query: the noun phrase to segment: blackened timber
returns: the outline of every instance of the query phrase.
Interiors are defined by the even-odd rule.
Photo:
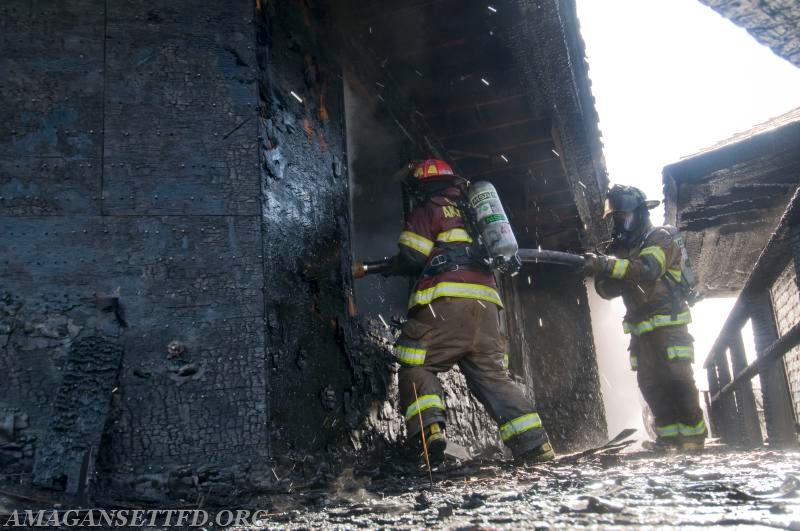
[[[742,290],[725,322],[716,341],[704,363],[705,368],[714,363],[714,359],[719,352],[727,346],[728,337],[742,328],[749,317],[749,307],[751,294],[756,294],[760,291],[768,289],[771,284],[784,269],[792,258],[791,247],[793,229],[800,221],[800,187],[795,192],[775,231],[759,256],[752,270],[749,274]]]
[[[790,225],[790,240],[791,252],[793,259],[793,267],[795,275],[795,281],[799,289],[800,287],[800,223]]]
[[[767,160],[775,160],[779,165],[788,164],[796,164],[796,144],[800,134],[800,121],[796,121],[772,129],[745,137],[737,142],[728,141],[725,145],[709,148],[666,167],[665,170],[680,187],[685,184],[702,183],[708,176],[720,171],[739,171],[751,164],[764,165]],[[792,178],[788,175],[784,178]]]
[[[486,78],[490,85],[485,85],[481,80],[482,76],[480,72],[469,73],[454,72],[449,78],[445,78],[445,86],[441,87],[434,92],[427,94],[421,100],[414,100],[421,114],[428,116],[444,109],[472,107],[478,102],[514,98],[524,91],[524,86],[508,82],[500,83],[496,81],[497,77],[504,79],[508,76],[515,80],[514,73],[507,70],[494,72],[493,80]]]
[[[441,139],[446,147],[451,150],[466,151],[479,151],[492,154],[496,156],[503,155],[510,157],[509,153],[519,149],[539,144],[547,144],[552,141],[547,135],[543,135],[541,130],[533,123],[527,122],[505,126],[494,126],[483,131],[454,135]]]
[[[33,484],[48,489],[63,490],[72,495],[83,495],[89,478],[94,478],[95,461],[99,453],[100,443],[108,417],[114,392],[119,384],[119,370],[123,355],[123,349],[119,343],[99,336],[77,339],[70,348],[62,380],[55,398],[49,429],[36,452],[33,473]]]
[[[263,249],[266,268],[263,272],[266,321],[265,345],[268,360],[270,424],[280,429],[269,429],[270,445],[282,455],[318,452],[328,447],[345,430],[346,397],[353,384],[342,330],[350,326],[344,295],[348,288],[343,271],[349,270],[350,244],[346,223],[347,193],[342,76],[338,64],[320,47],[318,29],[306,21],[311,16],[293,3],[277,2],[262,5],[261,31],[269,32],[259,38],[271,44],[259,59],[261,104],[260,136],[267,141],[262,143]],[[292,39],[274,38],[276,32],[291,31]],[[316,57],[316,67],[308,73],[308,57]],[[291,91],[299,91],[302,103],[291,96]]]
[[[598,121],[586,75],[585,49],[577,27],[575,2],[544,2],[535,4],[522,0],[516,0],[512,2],[515,10],[504,9],[498,15],[510,16],[507,12],[512,11],[515,18],[508,20],[510,48],[517,61],[520,76],[527,87],[528,100],[534,113],[547,111],[552,113],[554,125],[558,130],[564,158],[565,178],[575,192],[575,202],[581,218],[581,244],[585,249],[594,246],[606,238],[605,225],[602,220],[601,190],[606,188],[607,182],[597,127]],[[582,178],[585,193],[577,189]],[[541,64],[548,64],[548,68],[542,69]],[[556,41],[561,46],[553,46]]]
[[[499,39],[486,31],[482,32],[478,35],[470,35],[468,30],[464,29],[460,35],[436,41],[423,50],[419,49],[400,49],[395,56],[398,60],[413,65],[426,65],[418,68],[425,68],[429,71],[436,68],[437,60],[430,61],[431,57],[438,58],[444,52],[448,55],[476,55]]]
[[[750,313],[754,337],[759,360],[764,359],[759,371],[768,436],[771,445],[788,445],[797,443],[794,414],[790,393],[783,364],[775,356],[775,352],[784,352],[785,344],[772,350],[770,349],[779,339],[772,305],[767,291],[762,291],[758,295],[749,297]],[[800,333],[800,325],[794,325],[795,335],[791,339],[792,344],[797,344],[798,333]],[[767,354],[772,354],[772,358],[767,358]]]
[[[752,379],[757,374],[767,367],[774,361],[779,359],[789,351],[800,343],[800,323],[796,323],[787,333],[781,336],[770,344],[764,351],[760,353],[758,359],[739,371],[734,379],[722,387],[717,393],[712,396],[712,401],[716,400],[728,393],[741,384]],[[739,333],[739,343],[741,343],[741,336]],[[743,344],[736,348],[743,348]]]
[[[719,401],[720,405],[719,411],[721,415],[721,437],[724,442],[730,444],[739,444],[739,434],[737,428],[737,418],[736,405],[734,401],[734,396],[732,395],[723,395]],[[723,352],[716,365],[718,385],[725,387],[731,384],[731,373],[725,353]]]
[[[711,430],[713,436],[716,436],[722,432],[723,427],[721,423],[723,416],[721,402],[711,400],[709,395],[716,395],[721,388],[716,362],[705,366],[709,390],[705,395]],[[715,355],[715,360],[717,359]]]
[[[507,122],[492,124],[488,124],[484,126],[465,130],[458,130],[448,134],[442,134],[439,136],[440,140],[445,141],[468,136],[505,129],[517,128],[519,126],[528,126],[530,123],[529,129],[535,131],[544,131],[544,134],[534,136],[546,136],[546,132],[549,131],[549,121],[543,121],[538,126],[533,124],[533,119],[525,117]]]
[[[735,389],[736,404],[739,411],[738,424],[741,435],[741,442],[747,446],[754,446],[761,445],[763,441],[752,385],[749,381],[742,381]],[[741,332],[739,331],[730,337],[730,357],[733,372],[736,376],[732,383],[736,383],[740,376],[747,368],[746,354]]]
[[[564,181],[558,161],[553,159],[537,161],[527,164],[517,164],[509,158],[509,162],[504,161],[498,156],[492,159],[486,158],[495,162],[495,167],[487,171],[482,175],[491,176],[492,180],[498,182],[505,181],[514,182],[521,179],[531,189],[536,190],[536,194],[546,194],[564,189]],[[526,195],[531,193],[530,190],[526,190]]]
[[[392,56],[395,65],[418,70],[421,63],[431,65],[420,79],[435,79],[439,77],[447,77],[447,72],[469,72],[481,69],[486,73],[498,69],[507,69],[511,67],[510,58],[502,52],[504,44],[498,37],[489,37],[487,32],[487,38],[465,39],[460,38],[452,39],[440,45],[422,49],[404,46],[402,42],[397,44],[399,50],[407,50]],[[421,57],[421,61],[415,59]]]
[[[504,146],[499,148],[502,152],[498,151],[489,153],[481,153],[493,158],[488,163],[484,158],[470,157],[462,157],[454,159],[459,161],[459,165],[464,173],[472,177],[483,176],[500,171],[524,169],[530,166],[549,163],[555,160],[552,150],[552,144],[547,140],[545,141],[530,141],[514,146]],[[499,155],[505,154],[509,162],[505,162]]]
[[[757,2],[744,2],[733,0],[701,0],[701,2],[712,8],[724,17],[747,30],[760,44],[767,46],[777,55],[800,67],[800,34],[797,23],[800,18],[800,6],[795,2],[788,2],[780,0],[761,0]]]
[[[520,93],[510,95],[487,100],[488,99],[477,99],[473,101],[456,105],[447,105],[442,108],[433,110],[423,114],[425,118],[431,120],[434,124],[437,119],[445,115],[466,112],[473,112],[475,109],[480,110],[502,106],[509,104],[516,104],[515,108],[522,112],[528,109],[524,94]]]
[[[738,272],[752,269],[770,235],[800,181],[800,107],[778,116],[664,168],[663,179],[667,200],[665,207],[671,222],[683,230],[687,246],[701,280],[699,292],[714,296],[740,292],[747,278]]]

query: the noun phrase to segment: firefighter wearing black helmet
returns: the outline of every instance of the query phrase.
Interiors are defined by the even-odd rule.
[[[687,330],[691,317],[687,302],[678,288],[681,274],[681,249],[672,232],[664,227],[653,227],[648,212],[660,202],[647,200],[642,191],[634,187],[615,185],[607,195],[603,217],[613,219],[612,239],[607,250],[608,255],[589,253],[585,255],[584,273],[595,276],[596,291],[602,298],[609,299],[621,296],[627,310],[622,327],[631,337],[629,349],[632,370],[637,371],[638,385],[655,418],[656,447],[660,449],[671,448],[687,451],[702,450],[707,432],[693,375],[693,339]]]

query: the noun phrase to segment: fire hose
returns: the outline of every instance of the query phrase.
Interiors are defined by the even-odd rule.
[[[519,249],[517,254],[523,263],[545,263],[562,265],[578,267],[582,267],[584,263],[584,259],[582,255],[574,254],[565,252],[549,250],[533,249]]]
[[[519,249],[517,254],[522,263],[541,263],[562,265],[579,268],[583,266],[584,260],[583,256],[565,252],[549,250],[533,249]],[[390,259],[386,258],[382,260],[358,262],[354,263],[354,276],[357,278],[371,274],[379,274],[386,270],[390,264]]]

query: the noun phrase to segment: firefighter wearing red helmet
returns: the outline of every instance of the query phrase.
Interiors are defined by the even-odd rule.
[[[693,375],[693,339],[687,327],[691,317],[685,294],[681,291],[682,251],[679,232],[671,227],[653,227],[648,210],[658,205],[659,201],[648,201],[643,193],[635,187],[616,185],[608,192],[603,217],[613,216],[612,240],[607,251],[611,255],[585,254],[584,272],[596,276],[595,287],[598,294],[606,300],[622,296],[626,311],[623,328],[631,337],[629,350],[632,370],[637,371],[638,385],[655,418],[656,449],[675,448],[686,451],[702,451],[707,432]]]
[[[416,279],[408,303],[408,318],[394,347],[394,352],[399,365],[399,385],[401,412],[405,419],[409,443],[420,448],[422,427],[431,461],[440,461],[444,458],[446,411],[443,391],[437,375],[458,364],[468,383],[468,387],[498,424],[500,437],[519,462],[532,463],[551,460],[555,455],[534,405],[512,381],[507,371],[506,340],[500,329],[499,312],[502,306],[493,274],[475,243],[466,219],[465,180],[455,175],[451,166],[442,160],[428,159],[414,165],[409,180],[419,202],[407,216],[398,243],[399,249],[385,275],[406,275]]]

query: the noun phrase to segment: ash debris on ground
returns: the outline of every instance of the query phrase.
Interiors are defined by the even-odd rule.
[[[712,446],[702,455],[667,454],[659,455],[644,451],[615,448],[591,455],[565,456],[550,464],[518,467],[507,461],[487,461],[445,465],[433,472],[433,487],[426,470],[385,465],[381,470],[348,470],[327,490],[302,491],[270,497],[271,509],[261,528],[278,529],[452,529],[456,530],[589,528],[596,529],[644,528],[653,529],[732,529],[800,529],[800,451],[785,452],[765,450],[733,451],[721,446]]]

